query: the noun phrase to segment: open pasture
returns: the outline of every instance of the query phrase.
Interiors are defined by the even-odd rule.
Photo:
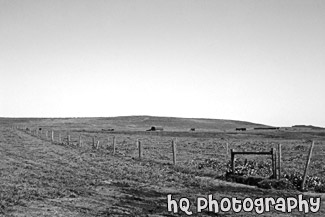
[[[230,152],[231,148],[237,151],[269,151],[273,148],[278,150],[278,144],[282,144],[282,161],[281,174],[288,174],[297,173],[303,174],[311,141],[314,140],[315,144],[309,168],[308,175],[325,178],[325,166],[324,162],[325,156],[325,141],[322,132],[285,132],[281,131],[269,132],[247,132],[243,133],[231,132],[184,132],[180,131],[160,132],[128,131],[123,131],[107,132],[102,130],[84,129],[75,129],[71,130],[58,130],[54,131],[54,140],[58,141],[60,135],[63,144],[67,144],[67,137],[69,136],[71,145],[83,149],[93,149],[93,143],[99,144],[98,151],[103,153],[112,154],[113,150],[113,138],[115,145],[115,155],[129,157],[137,160],[139,156],[138,140],[141,144],[142,148],[142,160],[145,160],[163,164],[173,164],[173,155],[172,140],[176,145],[176,165],[193,173],[213,177],[222,177],[229,168]],[[257,164],[262,163],[271,166],[271,158],[268,156],[239,156],[237,160],[246,160],[256,161]],[[40,138],[50,140],[50,130],[47,139],[44,131]],[[264,176],[271,175],[271,168],[270,166],[268,174],[264,169]],[[258,175],[263,175],[263,172],[256,171]],[[77,146],[81,141],[81,147]]]
[[[24,127],[21,131],[7,126],[1,127],[0,141],[2,173],[1,180],[3,184],[1,190],[1,213],[5,216],[186,216],[185,212],[173,213],[167,211],[167,195],[171,193],[176,200],[185,197],[191,202],[191,210],[195,210],[197,197],[213,194],[216,199],[227,197],[245,198],[274,197],[295,197],[303,193],[293,189],[264,189],[225,181],[225,173],[229,170],[230,148],[239,151],[268,151],[272,148],[277,148],[280,142],[282,146],[282,174],[303,173],[311,140],[314,139],[315,145],[309,169],[308,175],[324,178],[325,137],[323,131],[258,131],[236,132],[230,129],[214,131],[205,130],[192,132],[180,130],[157,132],[150,132],[125,129],[106,131],[99,125],[86,125],[78,123],[79,119],[75,123],[60,125],[54,121],[41,122],[35,121],[23,122],[15,126]],[[251,174],[267,177],[271,175],[270,165],[271,159],[265,156],[241,156],[236,163],[239,170],[245,161],[256,163],[255,171]],[[324,195],[312,191],[304,193],[305,197],[316,196],[323,199],[319,212],[306,214],[293,210],[290,216],[325,216]],[[250,213],[229,211],[218,215],[225,216],[257,216],[254,212]],[[272,209],[260,216],[287,216],[289,215]],[[173,163],[172,140],[176,143],[176,166]],[[216,215],[208,211],[194,214],[194,216],[207,216]],[[139,159],[138,140],[141,144],[143,156]],[[113,156],[113,137],[115,142],[115,153]],[[99,144],[98,148],[93,146],[93,142]],[[37,135],[33,133],[35,129],[39,130]],[[51,131],[55,141],[51,141]],[[71,140],[67,145],[68,134]]]

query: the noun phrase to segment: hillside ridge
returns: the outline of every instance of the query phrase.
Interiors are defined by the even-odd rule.
[[[152,126],[159,126],[164,128],[164,130],[187,130],[192,128],[204,130],[225,130],[239,128],[269,127],[271,126],[245,121],[222,119],[196,118],[172,117],[141,115],[133,115],[131,116],[100,117],[90,117],[60,118],[0,118],[0,124],[4,125],[20,124],[29,125],[29,124],[42,126],[51,125],[55,125],[59,127],[61,125],[68,125],[71,127],[76,127],[80,128],[85,127],[94,126],[94,128],[113,128],[119,130],[144,130],[149,128]]]

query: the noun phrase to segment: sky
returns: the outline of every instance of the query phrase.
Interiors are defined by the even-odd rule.
[[[319,0],[138,0],[0,0],[0,117],[106,117],[132,115],[143,115],[198,118],[226,119],[247,121],[275,126],[290,126],[298,124],[314,125],[325,127],[325,1]]]

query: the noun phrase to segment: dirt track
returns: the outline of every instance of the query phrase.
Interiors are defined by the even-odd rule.
[[[19,131],[7,128],[0,128],[0,153],[1,183],[0,195],[1,203],[0,212],[2,216],[171,216],[186,215],[183,213],[175,214],[167,212],[166,195],[172,193],[174,198],[186,197],[193,201],[195,197],[210,194],[214,194],[216,198],[227,197],[236,197],[241,198],[249,196],[254,197],[271,196],[275,197],[280,196],[296,195],[296,192],[268,191],[236,184],[231,184],[209,178],[196,177],[192,174],[185,173],[167,164],[161,164],[148,161],[140,161],[122,156],[113,156],[108,152],[103,152],[73,148],[56,144],[36,138]],[[305,216],[301,213],[295,212],[289,214],[272,211],[262,216]],[[255,216],[257,213],[220,213],[219,216]],[[318,214],[310,214],[310,216],[325,216],[324,202]],[[216,216],[216,214],[204,212],[200,216]],[[194,212],[193,216],[198,216]]]

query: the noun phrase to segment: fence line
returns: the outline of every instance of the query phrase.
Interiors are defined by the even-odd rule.
[[[180,138],[179,140],[169,137],[150,136],[146,136],[150,138],[136,138],[136,148],[134,145],[134,138],[139,135],[121,135],[117,138],[115,135],[109,136],[105,133],[97,133],[96,136],[91,133],[79,133],[67,131],[53,130],[36,128],[37,129],[24,129],[18,128],[22,131],[32,136],[57,144],[65,145],[104,151],[108,150],[114,155],[122,155],[135,156],[138,151],[138,158],[142,160],[153,156],[154,160],[164,162],[168,161],[170,164],[177,165],[184,164],[197,166],[196,160],[201,163],[204,160],[208,160],[207,156],[212,156],[220,163],[224,162],[225,166],[228,162],[230,153],[231,161],[233,162],[232,154],[234,148],[238,149],[238,145],[242,149],[256,143],[248,141],[243,144],[231,143],[227,140],[223,140],[219,139],[219,143],[214,141],[218,139],[204,138]],[[272,162],[270,166],[275,177],[279,179],[291,169],[289,163],[296,161],[303,165],[305,161],[305,157],[296,157],[288,147],[288,145],[285,145],[281,142],[272,145],[272,153],[268,152],[272,157]],[[294,145],[295,154],[302,156],[302,153],[307,153],[307,146],[299,144]],[[266,144],[260,141],[261,145],[256,147],[260,149]],[[189,139],[191,144],[195,149],[188,149],[189,143]],[[237,154],[250,152],[245,150],[237,152]],[[302,165],[299,171],[303,171],[304,167]],[[206,168],[210,167],[215,168],[207,164]],[[317,168],[316,166],[310,165],[310,167]],[[234,165],[232,168],[235,171]],[[302,158],[303,163],[300,162]],[[314,152],[319,155],[320,153]],[[261,152],[262,150],[256,150]]]
[[[58,143],[64,145],[70,146],[74,144],[71,132],[62,133],[62,131],[47,130],[39,129],[27,129],[29,130],[19,129],[28,134],[36,137],[43,140],[49,141],[53,143]],[[91,147],[94,149],[99,149],[104,148],[104,145],[100,146],[100,141],[94,136],[88,136],[79,134],[78,139],[76,145],[83,148],[82,144],[87,145],[87,138],[91,138]],[[177,144],[176,139],[171,139],[171,141],[167,141],[167,143],[171,143],[171,147],[170,151],[172,154],[172,161],[175,166],[177,161],[176,155],[177,151]],[[106,149],[109,149],[110,146],[112,146],[113,155],[116,155],[117,147],[116,136],[112,136],[111,145],[110,142],[110,137],[107,138]],[[136,139],[136,143],[138,151],[138,155],[139,159],[144,159],[144,143],[140,139]],[[151,143],[154,142],[158,144],[162,145],[166,142],[155,141],[145,138],[143,140]],[[65,134],[67,138],[61,138]],[[125,141],[121,142],[125,144]],[[42,135],[45,134],[45,137]],[[84,138],[84,140],[81,139]],[[104,144],[106,143],[101,143]]]

